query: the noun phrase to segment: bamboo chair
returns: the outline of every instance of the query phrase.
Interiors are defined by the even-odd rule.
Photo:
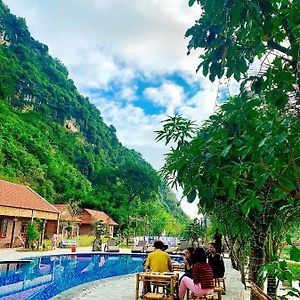
[[[190,297],[187,299],[192,300],[213,300],[217,299],[215,297],[215,293],[211,293],[201,296],[197,295],[193,293],[192,293]]]
[[[143,300],[162,300],[166,299],[164,295],[165,294],[157,293],[148,293],[143,296]]]

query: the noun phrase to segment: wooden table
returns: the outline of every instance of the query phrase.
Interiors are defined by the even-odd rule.
[[[172,267],[173,271],[184,272],[185,272],[185,265],[183,264],[172,264]]]
[[[166,299],[170,300],[174,300],[175,298],[175,293],[178,297],[178,281],[179,275],[175,273],[168,273],[146,272],[141,272],[143,273],[138,273],[136,276],[136,298],[134,299],[138,300],[139,298],[143,299],[143,297],[146,293],[146,288],[147,282],[153,282],[163,284],[169,284],[170,288],[170,293],[168,298]],[[141,280],[143,283],[143,288],[142,295],[139,295],[139,289]]]

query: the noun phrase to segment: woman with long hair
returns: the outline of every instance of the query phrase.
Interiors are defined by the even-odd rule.
[[[193,263],[192,272],[192,279],[186,276],[182,278],[179,288],[179,297],[181,300],[183,299],[187,289],[191,290],[195,294],[201,296],[213,292],[214,288],[214,282],[212,269],[209,265],[206,260],[206,254],[204,248],[196,248],[193,255],[192,259]]]
[[[224,262],[222,257],[220,253],[217,253],[217,246],[215,243],[211,242],[210,244],[209,242],[208,248],[209,252],[208,261],[209,264],[212,269],[214,278],[220,278],[224,277],[225,269]]]

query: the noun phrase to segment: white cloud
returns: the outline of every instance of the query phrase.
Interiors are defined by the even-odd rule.
[[[165,82],[158,88],[149,87],[144,90],[144,96],[149,99],[153,101],[154,103],[158,105],[166,108],[166,115],[170,115],[174,114],[176,109],[180,107],[183,103],[184,97],[184,91],[182,87],[175,84],[169,82]]]
[[[107,58],[108,66],[104,66],[104,70],[112,70],[105,75],[115,77],[115,70],[110,62],[116,58],[130,65],[130,69],[141,70],[145,76],[154,76],[159,73],[165,73],[177,70],[194,73],[196,65],[195,57],[186,57],[186,47],[187,43],[184,39],[184,34],[187,28],[192,24],[198,13],[198,9],[189,9],[186,0],[177,1],[169,0],[160,1],[156,0],[149,1],[133,0],[129,1],[115,0],[105,1],[89,0],[85,1],[79,0],[48,0],[43,1],[35,0],[5,0],[13,12],[25,17],[28,25],[34,37],[47,44],[52,54],[62,60],[70,69],[71,77],[75,78],[80,87],[86,76],[78,73],[78,66],[84,66],[88,57],[88,66],[90,74],[98,74],[98,68],[107,61],[103,57]],[[90,58],[96,58],[99,51],[102,55],[98,62]]]

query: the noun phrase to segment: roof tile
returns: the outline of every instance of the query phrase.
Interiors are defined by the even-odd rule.
[[[55,207],[42,197],[29,187],[22,185],[9,182],[4,180],[0,180],[0,206],[4,206],[18,208],[28,209],[47,212],[60,213]]]
[[[106,222],[110,225],[119,225],[115,221],[102,211],[100,211],[89,209],[83,209],[91,215],[91,217],[97,220],[101,219],[102,221]],[[89,218],[90,219],[84,218],[81,214],[80,217],[83,222],[81,223],[90,224],[91,224],[91,219]]]

